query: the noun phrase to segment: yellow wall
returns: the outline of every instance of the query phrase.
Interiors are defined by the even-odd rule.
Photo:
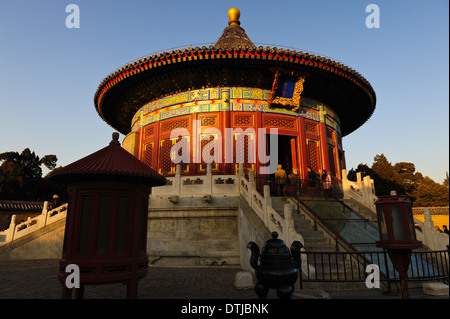
[[[449,223],[450,225],[449,219],[449,215],[445,215],[441,214],[443,215],[431,215],[433,221],[435,226],[439,226],[440,229],[443,230],[442,226],[445,225],[449,228]],[[422,214],[415,214],[412,216],[420,221],[424,222],[424,215]]]

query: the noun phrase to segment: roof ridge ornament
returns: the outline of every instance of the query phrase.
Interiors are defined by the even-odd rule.
[[[245,32],[245,31],[240,25],[240,20],[239,22],[240,14],[240,10],[236,8],[232,8],[228,10],[228,15],[229,19],[228,26],[224,30],[218,41],[214,44],[213,48],[216,49],[230,50],[237,49],[241,49],[254,48],[254,45]]]
[[[112,139],[110,143],[110,145],[119,145],[120,147],[119,137],[119,133],[117,132],[113,132],[112,135]]]
[[[229,22],[228,23],[229,26],[239,26],[240,24],[239,17],[240,19],[240,10],[236,8],[230,8],[228,11]]]

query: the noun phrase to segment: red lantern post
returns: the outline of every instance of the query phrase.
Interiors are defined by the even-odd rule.
[[[77,265],[80,271],[80,287],[76,291],[76,297],[83,298],[84,286],[103,284],[122,283],[127,285],[127,298],[137,298],[137,282],[147,274],[148,256],[146,251],[148,208],[148,199],[152,186],[165,185],[165,179],[121,147],[118,141],[119,133],[113,133],[113,140],[108,146],[67,166],[53,172],[52,178],[68,183],[69,201],[62,256],[60,263],[59,279],[63,287],[63,298],[72,298],[72,289],[67,287],[66,278],[70,274],[66,272],[67,265]]]
[[[402,293],[402,299],[409,299],[407,283],[407,272],[411,259],[411,255],[412,249],[420,248],[423,244],[416,239],[413,217],[412,216],[411,203],[405,195],[398,195],[393,190],[389,196],[380,196],[375,204],[377,211],[380,240],[376,242],[376,246],[381,248],[386,249],[392,262],[400,277]]]

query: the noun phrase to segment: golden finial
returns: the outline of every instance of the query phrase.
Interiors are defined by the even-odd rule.
[[[240,10],[236,8],[231,8],[230,10],[229,8],[228,14],[229,20],[228,24],[231,26],[239,26],[240,24],[239,17],[240,19]]]

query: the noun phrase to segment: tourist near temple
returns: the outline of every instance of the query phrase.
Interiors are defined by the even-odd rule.
[[[376,102],[375,93],[368,81],[353,69],[327,58],[304,52],[272,47],[256,47],[240,25],[240,11],[233,8],[228,11],[229,22],[217,42],[209,47],[184,48],[160,53],[137,60],[118,69],[104,79],[99,86],[94,99],[97,112],[105,122],[124,135],[123,146],[132,154],[164,176],[173,176],[175,172],[175,157],[182,166],[182,174],[193,175],[206,173],[205,155],[209,155],[213,174],[237,174],[238,162],[245,162],[244,170],[254,170],[257,175],[275,172],[277,165],[273,166],[270,172],[259,169],[270,164],[266,155],[286,169],[290,170],[302,179],[307,179],[308,166],[318,174],[325,170],[336,180],[341,180],[341,170],[346,168],[342,138],[354,131],[368,120],[374,111]],[[269,139],[276,131],[277,139]]]

